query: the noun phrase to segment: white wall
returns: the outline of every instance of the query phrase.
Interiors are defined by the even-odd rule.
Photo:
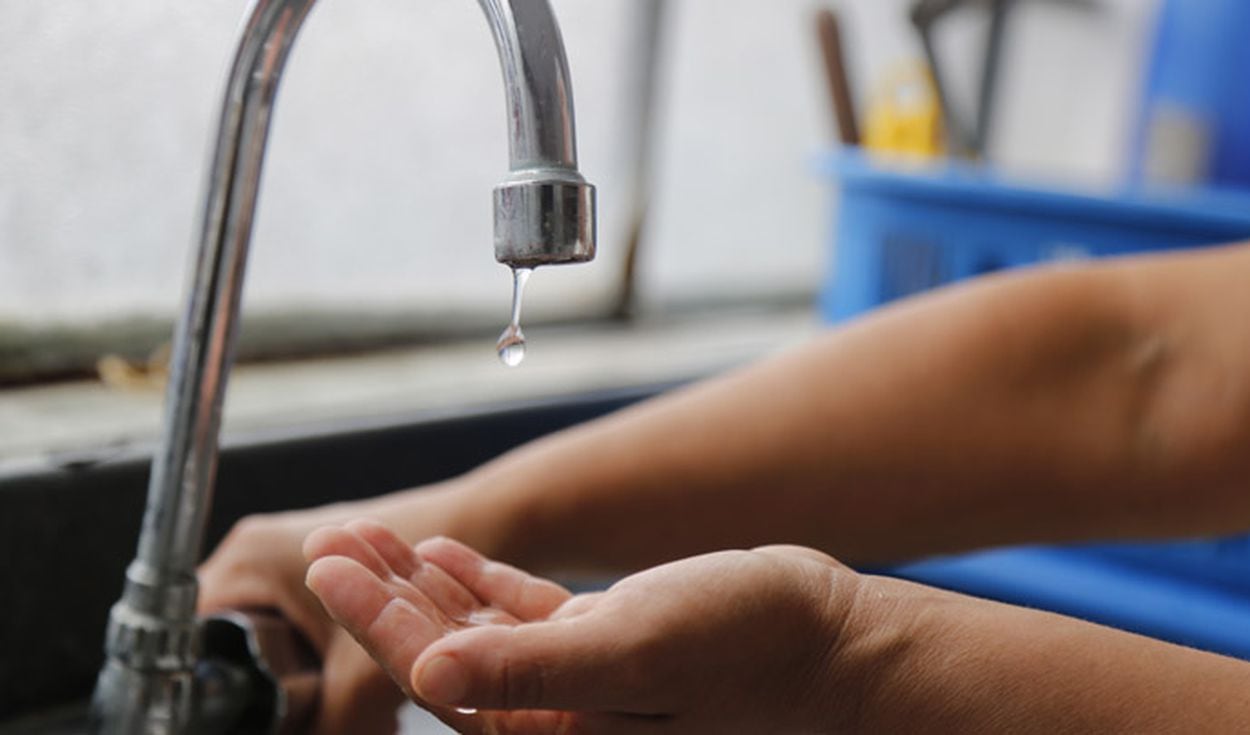
[[[502,97],[493,47],[475,3],[466,0],[324,0],[311,15],[285,78],[272,135],[247,294],[248,310],[296,308],[312,303],[415,306],[472,305],[506,311],[508,277],[491,259],[489,191],[506,167]],[[181,292],[212,115],[243,0],[130,1],[0,0],[0,320],[28,323],[172,312]],[[726,288],[736,293],[815,285],[822,269],[828,192],[810,173],[810,159],[831,137],[806,0],[676,0],[673,6],[655,212],[643,276],[648,296],[663,297]],[[1012,27],[994,157],[1027,175],[1107,181],[1121,169],[1141,47],[1155,0],[1103,0],[1096,16],[1026,0]],[[540,309],[598,299],[614,276],[625,218],[630,0],[552,0],[564,26],[577,97],[583,170],[600,187],[602,258],[592,266],[538,274],[531,294]],[[842,3],[860,97],[891,63],[919,54],[903,18],[906,0],[851,0]],[[959,69],[975,66],[977,20],[957,19],[945,46]]]

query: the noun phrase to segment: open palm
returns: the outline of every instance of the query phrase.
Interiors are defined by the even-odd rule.
[[[675,562],[628,577],[603,593],[574,596],[558,585],[485,558],[457,542],[439,537],[410,548],[378,524],[357,522],[342,528],[322,529],[308,538],[309,587],[321,598],[328,612],[364,645],[412,699],[461,732],[518,735],[579,732],[665,734],[669,733],[804,732],[828,714],[827,669],[843,627],[843,604],[855,594],[856,575],[821,553],[791,546],[720,552]]]
[[[483,625],[514,626],[524,622],[546,619],[572,596],[560,586],[486,560],[460,543],[440,538],[432,539],[412,549],[385,527],[369,521],[355,521],[343,527],[327,527],[312,533],[305,544],[305,555],[312,561],[307,580],[337,622],[359,639],[408,696],[460,732],[504,735],[510,733],[553,733],[568,729],[563,712],[475,712],[430,704],[414,691],[411,675],[414,661],[429,645],[451,633]]]

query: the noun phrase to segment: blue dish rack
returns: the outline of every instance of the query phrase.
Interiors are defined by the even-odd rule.
[[[987,272],[1059,259],[1100,257],[1250,239],[1250,193],[1129,189],[1108,196],[1017,185],[976,167],[951,164],[928,167],[882,165],[859,153],[844,151],[822,160],[822,171],[838,187],[833,266],[821,296],[821,312],[829,322],[841,321],[898,298]],[[1250,659],[1250,537],[1149,543],[1007,548],[913,563],[890,570],[893,574],[976,595],[1063,613],[1199,648]]]

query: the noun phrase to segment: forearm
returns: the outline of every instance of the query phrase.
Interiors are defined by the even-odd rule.
[[[1205,340],[1193,333],[1191,297],[1184,289],[1165,293],[1173,280],[1199,288],[1170,265],[1146,262],[1010,276],[911,301],[840,329],[803,349],[524,447],[463,478],[450,499],[464,540],[533,569],[566,565],[627,570],[712,549],[780,542],[807,544],[852,561],[878,561],[1004,542],[1207,531],[1248,522],[1250,510],[1237,494],[1247,453],[1228,450],[1244,436],[1244,392],[1225,384],[1226,396],[1199,395],[1210,381],[1190,368]],[[1225,270],[1200,263],[1201,274]],[[1245,291],[1237,279],[1225,286]]]
[[[831,718],[841,718],[847,695],[857,697],[858,732],[901,732],[922,729],[930,732],[1145,733],[1250,732],[1250,663],[1185,648],[1056,615],[998,604],[897,581],[865,578],[864,593],[844,630],[848,644],[839,650],[830,675]]]

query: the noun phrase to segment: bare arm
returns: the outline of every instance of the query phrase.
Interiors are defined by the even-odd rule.
[[[534,569],[626,570],[711,550],[781,542],[811,545],[853,562],[880,561],[1004,542],[1218,532],[1250,526],[1250,246],[1007,275],[908,301],[833,332],[803,349],[531,444],[446,484],[359,503],[253,518],[239,524],[201,569],[201,609],[256,605],[280,608],[311,638],[336,678],[326,686],[318,732],[393,732],[386,704],[400,696],[361,648],[328,620],[303,583],[302,541],[317,526],[373,516],[414,542],[438,533],[457,537],[486,553]],[[1028,625],[998,632],[1028,641]]]
[[[1250,664],[1057,616],[855,573],[812,549],[777,546],[691,557],[628,577],[602,593],[575,597],[549,582],[491,561],[447,539],[427,540],[412,550],[382,528],[359,525],[321,530],[309,538],[309,584],[340,623],[368,648],[402,688],[465,733],[564,733],[893,733],[897,732],[1126,733],[1246,733],[1250,727]],[[482,710],[471,719],[457,715],[455,707]]]
[[[635,568],[712,549],[780,542],[810,545],[851,561],[880,561],[1006,542],[1218,532],[1250,527],[1250,325],[1250,246],[1005,275],[905,302],[836,331],[800,350],[523,447],[457,481],[445,504],[453,533],[489,552],[531,567]],[[390,522],[404,528],[402,501],[388,501]]]
[[[831,675],[829,682],[855,687],[849,691],[861,697],[859,732],[913,732],[921,722],[925,732],[1153,733],[1244,732],[1250,725],[1250,664],[1050,613],[981,600],[893,579],[866,578],[847,636],[848,646],[840,650],[836,662],[847,676]]]

